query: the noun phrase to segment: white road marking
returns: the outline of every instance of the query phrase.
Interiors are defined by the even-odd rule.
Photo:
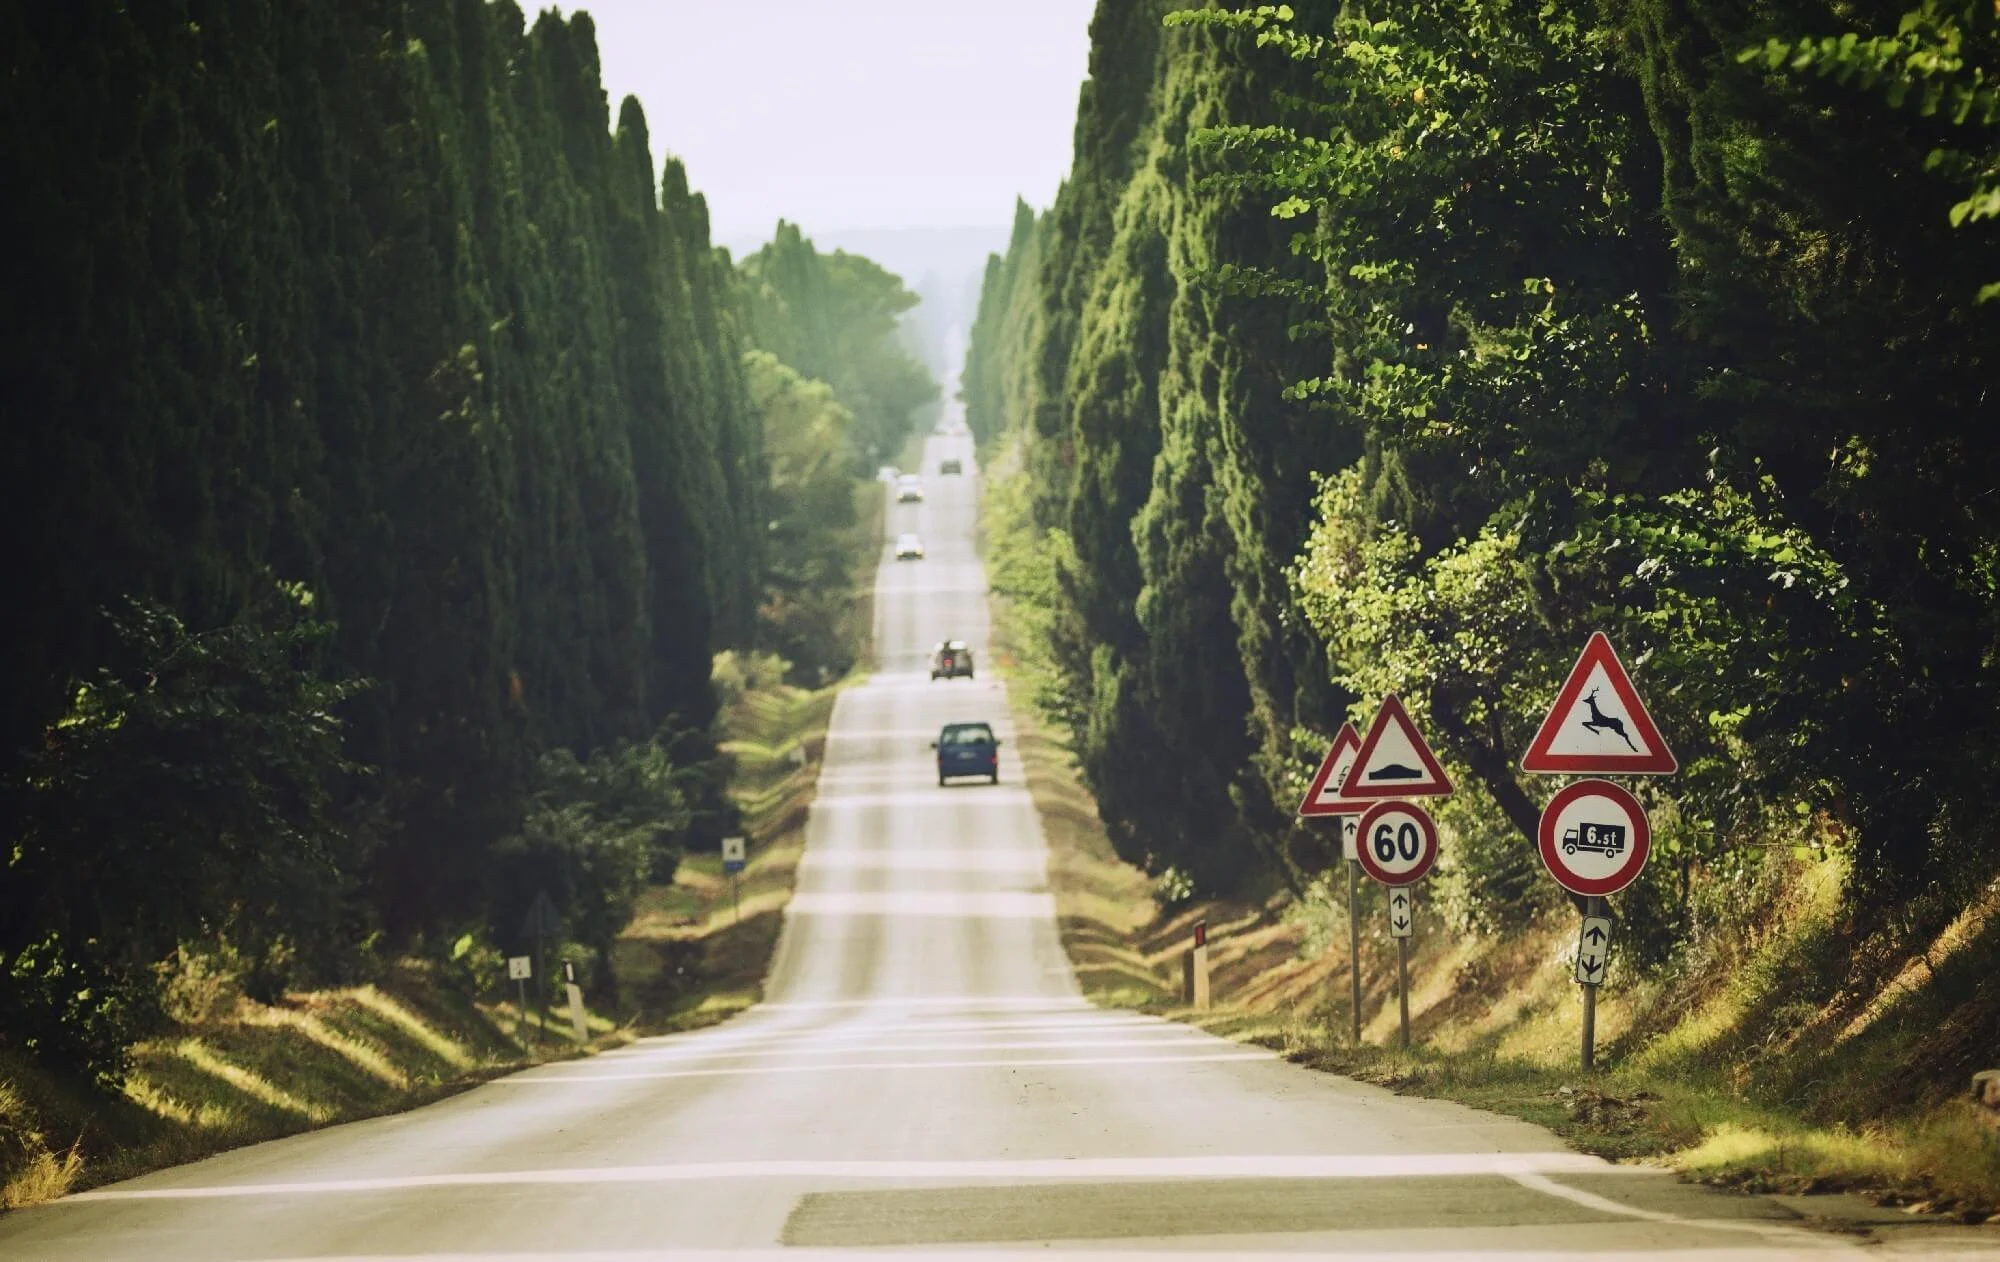
[[[897,1071],[984,1068],[1030,1068],[1105,1065],[1172,1064],[1276,1059],[1275,1053],[1248,1049],[1240,1051],[1187,1055],[966,1060],[869,1062],[852,1064],[820,1063],[805,1065],[756,1066],[602,1073],[532,1073],[493,1080],[488,1086],[526,1086],[617,1081],[635,1081],[686,1078],[870,1071]]]
[[[938,850],[909,851],[898,850],[807,849],[799,864],[799,870],[874,871],[1040,875],[1046,870],[1045,854],[1037,849],[1013,847],[964,851]]]
[[[1620,1173],[1638,1177],[1667,1177],[1662,1171],[1615,1165],[1579,1153],[1550,1151],[1523,1153],[1359,1154],[1007,1159],[985,1160],[844,1160],[800,1159],[423,1174],[331,1180],[153,1188],[122,1186],[78,1193],[58,1203],[65,1205],[108,1200],[192,1200],[389,1191],[478,1186],[659,1184],[727,1180],[801,1180],[819,1183],[894,1181],[959,1183],[970,1180],[1022,1183],[1041,1181],[1291,1180],[1450,1177],[1489,1175],[1517,1178],[1532,1174]]]
[[[1751,1234],[1796,1245],[1808,1246],[1823,1252],[1852,1252],[1855,1246],[1839,1237],[1816,1233],[1798,1226],[1768,1221],[1696,1218],[1631,1206],[1579,1189],[1557,1183],[1539,1171],[1511,1172],[1508,1177],[1525,1188],[1599,1212],[1663,1224],[1708,1230]]]
[[[893,916],[962,919],[987,918],[1038,920],[1051,919],[1055,915],[1052,894],[1020,891],[935,891],[895,890],[887,891],[801,892],[795,894],[786,909],[788,915]]]
[[[982,1262],[1135,1262],[1243,1262],[1246,1257],[1337,1257],[1343,1262],[1494,1262],[1494,1249],[1349,1248],[1311,1249],[1280,1245],[1274,1248],[1192,1249],[1175,1245],[1169,1250],[1084,1247],[1065,1248],[1001,1249],[983,1245],[939,1246],[904,1246],[890,1249],[828,1248],[795,1248],[728,1250],[672,1249],[645,1251],[547,1251],[299,1256],[289,1254],[269,1262],[811,1262],[814,1258],[846,1262],[909,1262],[913,1259],[948,1256]],[[1787,1262],[1825,1257],[1826,1249],[1665,1249],[1562,1251],[1560,1256],[1580,1262]]]
[[[1098,1011],[1082,996],[1064,997],[1040,995],[1014,996],[973,995],[917,995],[858,999],[772,1001],[756,1005],[755,1012],[866,1008],[883,1010],[885,1015],[894,1010],[910,1009],[958,1008],[968,1010],[964,1016],[985,1008],[1000,1012],[1041,1009],[1051,1012],[1092,1013]]]
[[[782,1046],[747,1048],[720,1048],[709,1052],[696,1047],[678,1049],[671,1055],[662,1053],[628,1054],[598,1062],[625,1064],[647,1060],[673,1061],[709,1058],[935,1052],[982,1052],[1150,1047],[1171,1050],[1175,1048],[1214,1048],[1220,1041],[1203,1035],[1189,1038],[1093,1039],[927,1043],[914,1040],[882,1043],[825,1045],[811,1041],[786,1041]]]

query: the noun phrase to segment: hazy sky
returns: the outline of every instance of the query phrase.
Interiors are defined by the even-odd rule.
[[[1077,93],[1086,71],[1091,0],[589,0],[560,7],[588,11],[596,22],[613,120],[623,95],[637,94],[645,106],[656,157],[671,151],[686,161],[693,185],[708,196],[715,240],[764,239],[780,215],[815,231],[873,227],[996,225],[1009,221],[1015,195],[1046,207],[1069,165]]]

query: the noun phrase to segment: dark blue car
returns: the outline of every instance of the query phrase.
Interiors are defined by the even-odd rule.
[[[995,785],[998,781],[997,749],[1000,743],[995,737],[989,724],[980,722],[944,725],[939,740],[933,744],[937,752],[938,780],[942,787],[950,777],[984,775]]]

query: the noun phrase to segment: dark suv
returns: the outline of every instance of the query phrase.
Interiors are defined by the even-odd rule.
[[[989,723],[950,723],[943,727],[939,740],[933,744],[937,752],[938,781],[941,787],[952,777],[985,775],[993,785],[998,783],[997,752],[1000,742],[994,735]]]
[[[962,462],[959,458],[941,460],[938,472],[942,475],[963,475]]]
[[[964,641],[948,640],[938,643],[931,656],[930,679],[963,677],[974,678],[974,663],[973,652]]]

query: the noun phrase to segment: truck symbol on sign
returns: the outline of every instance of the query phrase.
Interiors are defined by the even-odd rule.
[[[1627,830],[1624,824],[1585,823],[1565,832],[1562,838],[1562,848],[1565,854],[1574,855],[1581,851],[1610,855],[1620,854],[1625,850]]]

